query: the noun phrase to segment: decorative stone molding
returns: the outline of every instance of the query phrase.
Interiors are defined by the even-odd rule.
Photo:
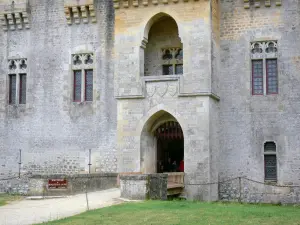
[[[272,58],[277,58],[278,56],[278,46],[277,41],[262,41],[258,42],[252,42],[251,45],[251,58],[253,59]]]
[[[114,6],[115,9],[124,8],[128,8],[132,6],[133,7],[137,7],[141,6],[146,7],[150,4],[155,5],[162,4],[167,5],[165,4],[170,4],[175,3],[175,4],[179,2],[200,1],[198,0],[141,0],[143,1],[135,0],[130,1],[128,0],[113,0]]]
[[[255,8],[259,8],[261,4],[261,0],[244,0],[244,7],[245,9],[249,9],[252,4],[252,2]],[[267,7],[271,7],[271,3],[273,0],[265,0],[265,6]],[[281,6],[282,5],[282,1],[280,0],[274,0],[275,1],[275,5],[277,6]]]
[[[74,70],[89,69],[93,69],[94,63],[94,57],[93,53],[83,53],[79,54],[73,54],[72,57],[72,69]]]
[[[28,14],[28,0],[13,0],[15,1],[7,0],[0,0],[0,19],[2,27],[4,31],[10,30],[14,30],[18,29],[20,30],[24,28],[28,29],[30,28]]]
[[[89,22],[89,20],[93,23],[97,23],[96,17],[94,4],[94,0],[64,0],[64,9],[67,22],[70,26],[73,22],[76,24],[81,24],[81,20],[85,24]]]
[[[220,101],[220,97],[212,92],[201,92],[187,93],[183,91],[183,76],[181,75],[164,75],[162,76],[147,76],[141,77],[141,86],[142,91],[140,94],[134,95],[127,95],[122,94],[120,95],[115,95],[116,100],[117,99],[142,99],[153,96],[158,92],[160,97],[165,96],[165,95],[164,91],[169,92],[171,96],[185,97],[198,96],[208,96],[217,101]],[[178,85],[165,85],[165,88],[160,88],[159,92],[156,87],[154,89],[153,85],[152,88],[148,87],[147,88],[147,83],[154,82],[159,82],[157,83],[164,82],[169,83],[173,81],[176,81]]]
[[[27,73],[27,59],[25,58],[21,58],[17,59],[9,59],[8,62],[8,74],[16,74]]]

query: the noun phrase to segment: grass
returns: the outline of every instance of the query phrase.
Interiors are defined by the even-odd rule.
[[[45,225],[97,225],[181,225],[280,225],[284,224],[293,225],[300,225],[300,207],[286,206],[258,205],[243,204],[231,203],[227,204],[223,203],[207,203],[199,202],[177,201],[149,201],[140,203],[127,203],[123,204],[91,211],[75,216],[61,220],[42,224]]]
[[[2,206],[14,201],[18,201],[23,199],[23,197],[19,195],[14,195],[4,194],[0,193],[0,206]]]

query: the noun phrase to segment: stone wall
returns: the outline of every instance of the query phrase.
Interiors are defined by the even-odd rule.
[[[36,175],[28,177],[23,177],[19,179],[15,179],[4,181],[0,181],[0,192],[4,192],[12,194],[18,194],[34,196],[64,196],[77,194],[86,192],[91,192],[103,190],[111,188],[117,187],[117,173],[102,173],[100,174],[94,174],[60,175]],[[67,189],[48,189],[48,181],[51,179],[67,179]]]
[[[123,198],[135,200],[150,200],[148,199],[157,200],[167,200],[167,186],[168,174],[144,174],[142,175],[120,175],[120,181],[121,197]]]
[[[63,174],[84,173],[88,172],[89,152],[91,148],[91,172],[110,172],[117,171],[115,140],[116,132],[116,104],[113,94],[113,65],[112,58],[114,30],[114,13],[112,1],[100,0],[94,1],[96,17],[96,23],[88,19],[88,23],[82,22],[83,18],[80,17],[80,23],[68,23],[64,9],[64,1],[48,0],[29,0],[30,14],[30,29],[0,31],[0,71],[2,75],[0,79],[0,158],[1,172],[0,176],[5,177],[12,176],[18,172],[19,154],[19,149],[22,149],[22,173],[30,172],[38,174]],[[94,56],[94,81],[93,102],[73,103],[73,75],[71,67],[72,61],[71,54],[92,52]],[[18,104],[14,105],[8,105],[8,62],[9,58],[27,58],[27,100],[25,105]],[[81,1],[82,4],[87,4],[92,1]]]
[[[278,185],[300,185],[300,180],[300,137],[299,110],[300,92],[299,63],[300,49],[295,47],[300,41],[300,3],[296,1],[282,1],[282,6],[276,6],[275,1],[271,1],[271,7],[265,7],[262,3],[260,8],[252,6],[248,9],[244,9],[243,1],[237,1],[223,0],[221,4],[221,26],[220,49],[221,62],[220,79],[220,137],[219,179],[223,180],[229,177],[246,176],[260,182],[264,182],[264,159],[263,154],[265,141],[275,141],[277,148],[277,157]],[[274,95],[260,95],[252,96],[251,91],[251,71],[250,42],[259,40],[278,40],[278,69],[279,93]],[[259,189],[258,193],[264,192],[257,185]],[[261,201],[261,196],[256,199]],[[282,190],[283,195],[286,190]],[[281,188],[276,190],[280,192]]]
[[[244,178],[236,179],[219,184],[219,199],[222,201],[237,201],[249,203],[261,203],[284,204],[300,204],[300,186],[278,186],[274,183],[264,184],[250,179]]]

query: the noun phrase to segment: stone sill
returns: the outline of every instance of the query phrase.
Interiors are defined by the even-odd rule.
[[[142,79],[143,81],[148,82],[153,82],[168,81],[174,81],[179,80],[181,75],[160,75],[156,76],[143,76]]]
[[[72,104],[76,106],[79,105],[91,105],[95,102],[92,101],[89,101],[75,102],[73,100]]]
[[[80,174],[68,175],[64,174],[50,175],[33,175],[29,178],[34,179],[65,179],[80,178],[86,178],[103,177],[117,177],[118,175],[118,173],[98,173],[96,174]]]

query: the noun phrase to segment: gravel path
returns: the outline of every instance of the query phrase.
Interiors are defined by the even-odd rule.
[[[87,207],[85,194],[80,194],[78,195],[72,196],[64,198],[48,199],[38,200],[25,200],[17,202],[14,202],[8,205],[0,207],[0,225],[29,225],[63,218],[75,215],[86,211]],[[95,209],[104,207],[120,203],[120,190],[118,189],[103,190],[105,191],[93,192],[88,194],[89,204],[90,209]]]

